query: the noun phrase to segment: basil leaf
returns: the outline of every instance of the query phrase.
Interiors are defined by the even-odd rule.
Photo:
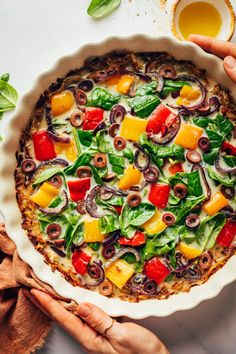
[[[120,228],[118,215],[113,215],[113,214],[111,215],[106,215],[99,218],[99,229],[102,234],[107,234],[115,231],[119,229]]]
[[[6,73],[2,75],[0,79],[1,80],[7,82],[9,81],[10,75],[9,73]]]
[[[230,178],[228,176],[224,175],[224,176],[219,174],[216,170],[209,166],[206,166],[206,167],[209,177],[215,181],[219,182],[221,184],[228,187],[234,187],[236,184],[236,177]]]
[[[112,171],[118,175],[119,176],[123,175],[124,174],[125,162],[124,157],[115,155],[109,153],[108,156],[109,161],[112,167]]]
[[[89,15],[95,18],[99,18],[104,16],[107,15],[113,11],[120,5],[121,1],[122,0],[92,0],[87,10],[88,15]]]
[[[79,139],[80,143],[85,146],[88,147],[92,144],[93,132],[88,130],[89,131],[81,130],[77,130],[77,132]]]
[[[114,105],[119,102],[120,98],[120,95],[113,93],[104,88],[98,87],[96,87],[88,97],[87,104],[85,105],[89,106],[102,108],[106,110],[110,110],[112,107]]]
[[[51,167],[53,168],[46,169],[41,172],[33,183],[32,185],[35,186],[49,179],[55,175],[59,173],[61,173],[61,168],[57,167]]]
[[[226,116],[219,114],[218,113],[214,120],[214,123],[216,127],[216,130],[220,132],[223,136],[225,138],[232,132],[233,128],[233,124]]]
[[[67,175],[71,175],[75,174],[76,171],[78,167],[83,166],[87,166],[91,160],[92,157],[91,156],[89,153],[83,153],[77,158],[73,164],[69,166],[64,169],[64,173]]]
[[[155,208],[152,204],[146,203],[141,203],[139,206],[131,208],[127,204],[123,207],[122,212],[120,216],[120,222],[121,232],[124,236],[128,238],[132,238],[133,237],[136,230],[136,227],[141,225],[151,218],[154,214],[155,212]]]
[[[16,90],[9,84],[5,81],[4,80],[0,80],[0,112],[4,112],[11,109],[15,108],[18,97],[18,94]]]
[[[226,216],[223,213],[219,213],[211,217],[206,217],[201,223],[199,227],[196,232],[196,241],[202,251],[208,249],[212,248],[214,245],[217,237],[225,224],[226,220]]]
[[[137,115],[139,117],[144,118],[148,117],[159,104],[160,102],[159,97],[154,95],[147,95],[145,96],[136,96],[133,98],[127,99],[129,106],[134,109],[134,111]]]

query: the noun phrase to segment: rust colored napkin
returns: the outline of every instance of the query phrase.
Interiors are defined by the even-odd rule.
[[[46,315],[33,305],[29,299],[23,294],[23,289],[36,288],[47,292],[57,299],[68,309],[76,313],[77,303],[64,299],[54,292],[50,286],[40,281],[35,275],[30,267],[19,258],[14,242],[10,240],[5,231],[4,224],[0,223],[0,353],[9,354],[26,354],[31,353],[43,346],[46,337],[52,326],[52,321]]]

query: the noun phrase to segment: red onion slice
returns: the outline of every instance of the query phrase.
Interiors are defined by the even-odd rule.
[[[58,206],[54,208],[47,207],[45,208],[39,207],[39,210],[44,213],[50,215],[55,215],[61,213],[63,211],[64,211],[68,204],[68,199],[67,192],[64,190],[63,189],[60,195],[60,196],[62,199],[62,203]]]
[[[120,233],[116,231],[115,232],[105,238],[102,242],[102,243],[104,247],[108,247],[112,245],[117,242],[120,236]]]
[[[139,169],[142,172],[146,170],[149,167],[150,163],[150,157],[145,151],[142,147],[142,146],[137,143],[132,144],[137,148],[134,155],[134,164],[138,170]],[[144,158],[145,162],[144,164],[140,164],[139,159],[140,161],[140,155],[143,155],[143,160]]]
[[[205,103],[205,107],[204,105],[201,107],[197,109],[197,113],[202,116],[206,116],[211,114],[217,111],[219,111],[218,110],[220,106],[220,102],[218,96],[211,96],[208,101],[208,103]]]
[[[64,143],[70,143],[71,141],[71,140],[70,136],[66,135],[59,136],[59,135],[53,132],[48,129],[47,132],[51,139],[55,141],[55,142]]]
[[[216,158],[215,163],[215,167],[217,170],[218,171],[225,174],[226,172],[227,174],[230,173],[235,174],[236,172],[236,167],[230,168],[224,168],[220,166],[220,155]]]
[[[136,257],[136,261],[138,262],[142,259],[141,258],[140,254],[136,249],[129,247],[125,248],[122,248],[107,262],[104,267],[107,268],[113,263],[116,261],[125,254],[128,253],[132,253]]]
[[[88,194],[86,199],[85,202],[85,207],[87,212],[91,217],[98,218],[102,216],[104,215],[102,214],[97,212],[97,206],[94,200],[95,200],[96,196],[100,194],[101,192],[101,187],[97,185],[98,186],[93,187]]]
[[[156,135],[151,135],[150,137],[153,142],[153,143],[163,145],[167,144],[175,137],[179,130],[181,124],[181,120],[179,116],[180,115],[177,115],[175,120],[170,127],[167,128],[167,131],[164,136],[160,136],[160,134]]]

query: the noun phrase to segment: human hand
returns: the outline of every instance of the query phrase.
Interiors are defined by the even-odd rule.
[[[29,292],[24,291],[25,295],[38,307],[74,337],[81,345],[87,353],[106,354],[168,354],[168,351],[162,342],[150,331],[136,324],[130,322],[122,323],[117,322],[96,306],[88,303],[81,303],[78,307],[78,312],[81,319],[65,309],[60,303],[44,292],[34,289]]]
[[[224,68],[229,77],[235,82],[236,82],[236,45],[230,42],[226,42],[221,40],[214,39],[210,37],[198,35],[194,35],[194,34],[189,36],[188,40],[197,44],[200,46],[205,50],[222,58],[223,58],[223,62]]]

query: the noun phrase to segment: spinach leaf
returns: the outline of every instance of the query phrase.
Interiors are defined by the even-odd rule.
[[[87,165],[91,168],[91,169],[93,173],[93,176],[95,181],[98,185],[102,185],[102,183],[103,183],[98,171],[98,170],[94,165],[90,164]]]
[[[215,130],[221,133],[222,134],[224,139],[232,132],[233,128],[233,124],[226,116],[219,114],[217,114],[213,121],[213,123],[210,123],[214,126],[213,127],[215,126]],[[211,125],[209,125],[210,130],[211,129]]]
[[[135,96],[139,96],[152,95],[156,93],[157,86],[157,82],[155,81],[153,81],[151,82],[138,87],[137,92],[136,90]]]
[[[199,195],[201,196],[189,196],[183,200],[181,200],[179,204],[174,205],[170,205],[168,204],[167,208],[165,210],[170,212],[174,214],[176,217],[176,223],[178,223],[182,221],[184,217],[186,217],[191,211],[193,209],[205,199],[205,196],[203,195]]]
[[[16,90],[9,84],[5,81],[1,79],[0,82],[0,112],[4,112],[12,109],[15,108],[18,97],[18,94]]]
[[[110,154],[109,152],[108,157],[109,161],[112,167],[112,171],[118,175],[118,177],[124,174],[125,162],[125,161],[123,156],[118,156],[114,154]]]
[[[204,250],[212,248],[214,246],[216,239],[224,225],[226,221],[226,217],[223,213],[219,213],[215,215],[210,217],[206,217],[201,223],[199,227],[196,232],[196,241],[200,249]]]
[[[228,166],[232,167],[236,167],[236,156],[228,155],[222,156],[223,158],[223,159]]]
[[[102,234],[107,234],[115,231],[119,229],[120,228],[118,215],[116,214],[109,214],[111,215],[106,215],[99,218],[99,229]]]
[[[108,134],[107,130],[100,130],[96,135],[96,142],[99,151],[104,153],[113,152],[113,149],[111,143],[108,138]]]
[[[93,243],[87,243],[87,244],[92,250],[97,251],[98,251],[100,247],[100,243],[99,242],[95,242]]]
[[[84,231],[83,222],[79,220],[77,224],[74,227],[69,224],[67,229],[66,232],[65,238],[66,246],[67,257],[69,258],[71,251],[72,245],[75,244],[75,245],[82,241],[82,240],[84,236]]]
[[[92,157],[91,156],[89,153],[83,153],[77,158],[73,164],[69,166],[64,169],[64,173],[67,175],[71,175],[75,174],[76,170],[81,166],[87,166],[91,160]]]
[[[134,109],[134,111],[137,115],[139,117],[144,118],[148,117],[159,104],[160,102],[159,97],[156,95],[147,95],[143,96],[136,96],[133,98],[131,98],[127,99],[129,106]]]
[[[206,117],[194,117],[193,120],[194,124],[195,124],[203,128],[207,128],[212,131],[218,132],[223,138],[224,139],[231,133],[233,129],[233,125],[231,121],[225,116],[217,113],[216,117],[212,118]]]
[[[193,117],[193,123],[198,126],[202,128],[207,128],[209,123],[213,122],[212,121],[212,119],[207,117],[195,116],[197,117]]]
[[[212,165],[213,165],[218,154],[219,150],[220,147],[224,139],[223,137],[224,136],[219,133],[213,130],[211,130],[207,128],[206,131],[210,141],[210,147],[211,149],[209,153],[205,154],[203,154],[203,158],[204,162],[209,164]]]
[[[80,143],[85,146],[88,147],[92,144],[93,132],[88,130],[87,131],[85,130],[77,130],[77,132],[79,139]]]
[[[87,104],[85,105],[89,106],[102,108],[106,110],[110,110],[112,107],[114,105],[119,102],[120,98],[120,95],[113,93],[112,93],[106,89],[101,87],[96,87],[88,97]]]
[[[129,148],[127,148],[123,150],[123,156],[127,158],[130,163],[133,163],[134,161],[134,155],[133,151]]]
[[[175,247],[175,245],[178,239],[182,232],[183,228],[182,226],[172,226],[174,227],[169,227],[164,231],[160,233],[152,239],[148,239],[146,243],[141,250],[141,253],[143,260],[148,260],[154,256],[159,255],[166,255],[172,251]]]
[[[121,232],[124,236],[128,238],[132,238],[134,236],[136,229],[136,227],[141,225],[151,218],[153,216],[155,212],[155,208],[152,204],[146,203],[141,203],[139,206],[131,208],[127,204],[123,207],[122,212],[120,216],[120,224]]]
[[[183,81],[179,81],[165,80],[163,89],[162,90],[160,94],[163,98],[164,97],[168,96],[168,94],[176,91],[181,89],[184,85],[189,85],[189,83]]]
[[[197,196],[197,197],[202,195],[203,191],[201,183],[200,175],[198,170],[188,173],[184,172],[179,172],[169,178],[169,182],[173,188],[177,183],[182,183],[186,185],[188,189],[188,195],[191,196],[189,195]]]
[[[234,187],[236,184],[236,177],[231,178],[227,176],[219,174],[215,169],[209,166],[206,166],[206,167],[209,177],[215,181],[219,182],[221,184],[228,187]]]
[[[87,10],[88,15],[89,15],[95,18],[99,18],[104,16],[107,15],[113,11],[120,5],[121,1],[122,0],[92,0]]]
[[[154,162],[158,160],[159,159],[170,158],[174,159],[178,161],[184,161],[185,159],[184,153],[184,149],[181,145],[172,144],[172,146],[164,146],[154,144],[150,139],[148,139],[146,134],[142,134],[139,140],[140,145],[144,147],[151,156],[151,157]]]
[[[33,183],[32,185],[34,186],[43,182],[49,179],[55,175],[59,173],[61,173],[61,168],[57,167],[52,167],[47,169],[46,169],[41,172]]]

